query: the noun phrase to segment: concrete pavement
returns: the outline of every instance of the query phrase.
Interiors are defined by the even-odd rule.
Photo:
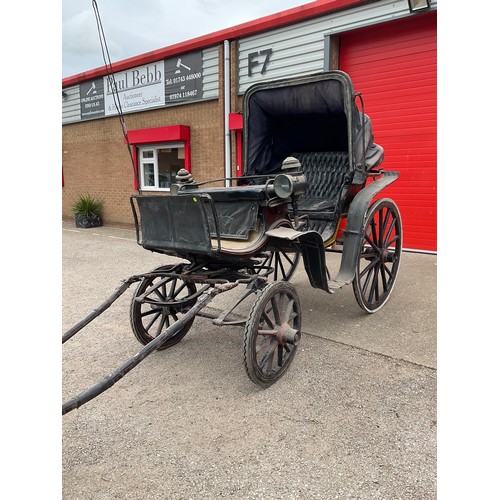
[[[63,418],[63,499],[209,499],[222,497],[240,499],[331,499],[436,499],[436,256],[404,253],[398,280],[388,304],[376,314],[368,315],[357,306],[351,286],[330,295],[311,288],[301,265],[292,280],[301,299],[304,334],[299,351],[288,373],[266,391],[257,387],[247,378],[242,361],[242,329],[215,326],[206,318],[198,318],[184,340],[167,351],[155,352],[110,390]],[[117,228],[76,229],[73,223],[63,222],[63,332],[111,294],[122,279],[166,263],[170,258],[145,251],[136,244],[134,230]],[[127,319],[132,288],[98,319],[63,346],[63,400],[78,393],[111,372],[141,348],[132,333]],[[232,298],[224,293],[211,306],[221,308]]]

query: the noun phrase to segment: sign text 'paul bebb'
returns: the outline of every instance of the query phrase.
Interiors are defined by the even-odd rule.
[[[119,73],[115,74],[114,79],[114,83],[115,89],[118,94],[123,112],[143,110],[153,106],[163,106],[165,103],[164,80],[164,73],[163,62],[140,67]],[[118,113],[113,96],[112,82],[106,78],[105,107],[105,115],[111,115]]]

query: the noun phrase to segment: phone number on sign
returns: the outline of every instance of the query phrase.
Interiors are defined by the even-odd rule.
[[[170,94],[168,98],[170,99],[168,100],[175,100],[185,98],[196,97],[198,92],[197,88],[194,90],[186,91],[175,93]]]

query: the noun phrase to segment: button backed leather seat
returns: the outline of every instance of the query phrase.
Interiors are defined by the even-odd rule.
[[[343,199],[352,181],[353,174],[349,169],[349,157],[347,152],[334,152],[296,152],[291,155],[299,160],[301,164],[301,170],[307,178],[307,188],[304,194],[299,197],[298,202],[299,216],[307,215],[309,222],[308,229],[317,231],[325,242],[331,239],[336,231],[343,204]]]

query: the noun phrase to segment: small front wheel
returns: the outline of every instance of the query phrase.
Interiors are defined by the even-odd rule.
[[[252,381],[260,386],[267,387],[276,382],[285,372],[289,367],[295,355],[301,335],[301,312],[299,299],[294,287],[290,283],[279,281],[270,284],[260,291],[252,307],[245,327],[244,342],[244,361],[247,374]]]
[[[130,322],[134,334],[141,344],[146,345],[159,335],[176,321],[196,303],[196,298],[191,298],[196,292],[196,284],[183,281],[175,277],[167,277],[161,274],[171,272],[175,266],[163,266],[151,272],[159,274],[144,278],[139,284],[133,296],[130,308]],[[162,350],[177,344],[187,334],[193,323],[194,317],[178,332],[159,346],[156,350]]]
[[[402,247],[402,228],[401,217],[396,204],[391,199],[380,199],[373,203],[366,215],[364,227],[364,237],[361,244],[360,254],[353,283],[354,293],[359,306],[368,313],[374,313],[384,306],[388,300],[393,288],[398,273]]]

